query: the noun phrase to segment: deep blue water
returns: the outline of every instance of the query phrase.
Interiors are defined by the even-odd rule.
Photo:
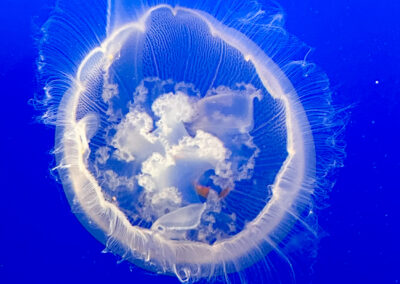
[[[309,58],[323,68],[329,76],[335,94],[334,99],[335,103],[342,106],[352,105],[351,114],[345,133],[347,145],[347,156],[344,167],[338,171],[336,185],[330,195],[329,207],[319,213],[319,223],[328,234],[321,240],[319,253],[312,277],[313,283],[400,283],[400,235],[399,192],[400,154],[398,143],[400,135],[400,2],[392,0],[372,1],[350,0],[303,0],[280,0],[287,14],[287,29],[315,49]],[[114,255],[100,253],[104,247],[89,234],[72,214],[60,184],[56,183],[48,169],[54,164],[50,153],[55,130],[35,122],[35,116],[39,114],[27,103],[37,90],[35,74],[35,61],[37,54],[35,39],[38,29],[48,16],[54,1],[47,0],[21,1],[2,0],[3,8],[0,14],[1,45],[0,54],[0,92],[2,100],[0,119],[2,134],[0,141],[0,283],[110,283],[151,283],[159,281],[163,283],[178,283],[172,278],[151,275],[126,263],[117,264]]]

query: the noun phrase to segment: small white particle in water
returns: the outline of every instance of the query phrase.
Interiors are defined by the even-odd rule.
[[[379,80],[376,80],[375,83],[377,85],[380,83]]]

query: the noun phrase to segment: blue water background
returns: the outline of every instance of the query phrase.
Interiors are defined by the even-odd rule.
[[[352,105],[351,115],[345,134],[347,145],[347,157],[344,168],[338,171],[336,185],[330,195],[329,207],[319,213],[319,222],[328,235],[322,239],[312,278],[313,283],[400,283],[400,231],[399,196],[400,157],[399,153],[400,121],[400,1],[392,0],[371,1],[359,0],[280,0],[287,14],[287,29],[315,49],[308,59],[316,62],[328,73],[335,95],[335,103],[343,106]],[[3,0],[0,15],[1,46],[0,51],[0,95],[1,99],[0,118],[0,283],[156,283],[178,283],[174,278],[151,275],[126,263],[117,264],[114,255],[100,253],[104,247],[85,230],[71,212],[61,186],[54,181],[48,169],[54,164],[53,157],[49,153],[53,145],[54,129],[35,123],[36,111],[27,103],[37,89],[35,74],[35,60],[37,53],[35,45],[35,32],[47,17],[54,2],[47,0]]]

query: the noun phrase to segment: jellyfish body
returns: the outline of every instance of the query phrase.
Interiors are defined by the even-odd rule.
[[[340,163],[342,150],[335,141],[336,127],[342,123],[334,120],[334,110],[330,103],[329,83],[324,73],[302,59],[309,50],[282,29],[282,15],[277,7],[237,1],[202,1],[201,5],[188,1],[157,1],[138,4],[134,1],[120,0],[116,1],[60,1],[54,15],[45,26],[39,61],[39,69],[46,91],[41,101],[46,107],[43,121],[56,125],[56,146],[57,168],[72,208],[84,226],[112,252],[135,264],[161,274],[175,274],[182,282],[213,278],[244,270],[275,252],[291,266],[290,254],[294,240],[300,248],[317,235],[313,209],[319,195],[331,187],[327,173]]]

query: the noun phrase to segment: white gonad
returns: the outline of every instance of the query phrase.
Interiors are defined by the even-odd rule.
[[[87,230],[106,246],[107,250],[136,265],[160,274],[176,275],[181,282],[222,280],[228,282],[236,277],[243,282],[247,281],[246,274],[258,275],[268,281],[294,279],[299,272],[305,272],[312,262],[319,238],[315,210],[332,186],[331,170],[341,165],[344,150],[338,138],[344,124],[331,103],[331,93],[326,75],[313,64],[306,62],[310,49],[283,30],[283,12],[274,4],[258,3],[254,1],[206,1],[60,0],[52,16],[44,26],[38,63],[40,80],[46,92],[36,100],[44,108],[43,121],[56,126],[56,168],[73,211]]]

